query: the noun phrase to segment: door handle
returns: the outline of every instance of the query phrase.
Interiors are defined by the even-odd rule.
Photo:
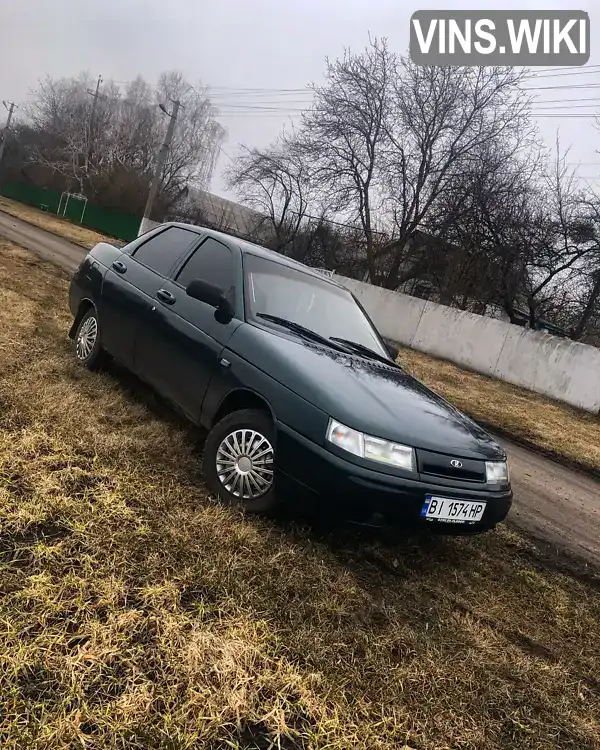
[[[127,268],[125,264],[119,261],[114,261],[112,264],[113,269],[119,273],[122,274],[126,272]]]
[[[156,294],[157,298],[167,304],[171,305],[175,303],[176,299],[170,292],[164,289],[159,289]]]

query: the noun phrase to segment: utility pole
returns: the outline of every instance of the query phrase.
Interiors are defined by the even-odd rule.
[[[86,172],[91,159],[93,147],[93,124],[99,96],[99,91],[102,80],[102,76],[99,76],[97,82],[95,92],[88,90],[87,91],[93,98],[93,102],[89,122],[89,142],[86,154]]]
[[[16,106],[14,102],[3,101],[4,106],[8,111],[8,115],[7,120],[2,139],[0,143],[0,167],[4,153],[7,141],[8,141],[9,130],[14,110]]]
[[[157,196],[161,178],[169,148],[172,140],[181,101],[173,100],[173,112],[169,113],[163,105],[159,105],[160,109],[170,117],[170,120],[165,137],[157,158],[155,170],[149,192],[142,220],[139,227],[138,236],[149,230],[151,226],[150,221],[152,209]]]

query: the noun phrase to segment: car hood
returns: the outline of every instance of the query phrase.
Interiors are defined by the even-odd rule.
[[[466,458],[496,459],[505,457],[503,449],[476,423],[400,368],[338,351],[297,337],[246,323],[236,330],[229,345],[235,352],[332,417],[350,427],[375,436],[421,448]]]

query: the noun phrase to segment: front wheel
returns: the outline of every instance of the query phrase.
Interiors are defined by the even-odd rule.
[[[74,337],[75,341],[75,353],[77,360],[88,368],[93,369],[101,364],[103,353],[100,337],[100,330],[97,311],[92,306],[83,316],[78,326]]]
[[[244,409],[228,415],[216,424],[207,437],[204,448],[203,465],[204,474],[209,487],[224,503],[240,507],[251,513],[269,512],[276,504],[274,485],[274,456],[275,430],[272,420],[264,412],[251,409]]]

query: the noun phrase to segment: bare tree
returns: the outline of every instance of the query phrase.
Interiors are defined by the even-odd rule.
[[[34,98],[28,112],[33,129],[39,133],[39,143],[35,144],[32,151],[35,160],[61,174],[69,184],[73,184],[83,193],[87,166],[86,159],[90,149],[90,130],[89,125],[92,108],[92,102],[87,92],[92,84],[89,74],[82,74],[77,78],[55,80],[48,77],[39,83],[38,88],[33,94]]]
[[[261,228],[261,233],[265,231],[273,234],[272,246],[276,251],[283,252],[295,241],[306,221],[310,206],[314,204],[315,198],[314,181],[311,174],[311,167],[298,143],[294,138],[282,135],[278,141],[269,148],[264,150],[243,148],[237,159],[227,171],[228,186],[235,190],[245,204],[265,217],[265,226]]]
[[[531,223],[532,235],[528,246],[526,296],[530,327],[535,328],[540,318],[555,315],[568,296],[569,286],[577,283],[590,255],[596,252],[598,246],[594,236],[594,228],[585,211],[585,202],[575,171],[569,168],[567,161],[568,151],[561,153],[560,144],[557,138],[555,157],[547,172],[542,178]]]
[[[600,198],[591,192],[584,197],[584,212],[583,221],[587,224],[586,239],[589,239],[588,250],[579,268],[575,270],[575,287],[570,306],[563,324],[569,335],[573,340],[591,339],[595,345],[600,345]]]
[[[364,236],[364,248],[369,275],[372,279],[376,278],[376,257],[377,239],[381,229],[383,190],[385,179],[383,168],[388,142],[386,127],[391,111],[393,82],[396,71],[396,57],[389,52],[385,41],[374,39],[361,54],[354,54],[347,50],[341,60],[327,61],[325,86],[313,86],[315,97],[313,106],[303,116],[301,143],[305,160],[313,165],[313,177],[323,188],[330,207],[350,222],[358,222]]]
[[[569,331],[570,337],[575,340],[580,340],[585,336],[588,340],[596,346],[600,346],[600,259],[596,264],[596,269],[589,274],[590,283],[580,300],[580,306],[574,324]]]
[[[527,151],[518,158],[495,145],[484,149],[466,174],[457,176],[452,188],[438,201],[436,221],[430,224],[431,231],[452,241],[457,249],[447,254],[447,263],[435,267],[439,278],[443,280],[440,290],[441,301],[462,306],[456,299],[465,291],[484,306],[494,304],[503,308],[512,322],[536,328],[551,322],[573,330],[573,335],[581,335],[578,323],[586,307],[581,294],[593,294],[595,287],[587,282],[587,269],[598,248],[595,226],[575,174],[567,165],[567,153],[562,153],[558,141],[555,156],[550,160],[541,152]],[[591,316],[595,302],[591,299],[587,317]]]
[[[530,119],[529,96],[519,87],[527,73],[499,67],[475,68],[421,67],[389,51],[384,40],[372,40],[361,54],[346,51],[340,60],[327,62],[325,84],[313,87],[314,99],[293,139],[282,137],[270,150],[245,150],[230,170],[230,184],[244,200],[266,215],[273,228],[275,246],[299,257],[328,257],[330,262],[348,261],[347,251],[327,256],[328,249],[346,247],[339,231],[329,247],[317,249],[333,219],[357,228],[353,236],[354,270],[363,263],[372,282],[394,289],[408,285],[419,295],[432,290],[440,301],[482,313],[493,307],[504,309],[511,322],[537,327],[546,319],[569,321],[571,335],[580,337],[595,319],[599,292],[593,259],[598,247],[595,225],[559,146],[551,165],[544,156]]]
[[[158,200],[158,212],[163,214],[184,195],[189,186],[205,187],[214,169],[217,154],[225,133],[216,118],[217,113],[204,91],[190,86],[179,73],[168,73],[161,76],[155,89],[138,77],[123,92],[111,80],[104,84],[92,115],[93,98],[90,94],[92,82],[88,74],[68,79],[44,79],[33,93],[33,100],[28,112],[30,128],[38,134],[29,151],[29,163],[42,165],[60,177],[63,189],[74,190],[101,204],[138,213],[143,207],[156,156],[166,129],[166,118],[158,107],[159,102],[169,104],[169,99],[180,99],[183,105],[165,168]]]
[[[165,211],[182,197],[191,186],[197,189],[206,188],[216,165],[219,150],[225,136],[225,130],[216,120],[218,113],[209,100],[207,90],[193,87],[185,81],[181,73],[171,72],[160,76],[155,96],[157,103],[170,102],[176,99],[181,101],[182,106],[165,166],[159,197]]]
[[[515,151],[513,144],[501,141],[486,143],[470,157],[463,170],[455,172],[447,190],[441,193],[431,210],[426,226],[429,232],[451,244],[450,250],[432,253],[426,272],[436,286],[440,302],[484,313],[491,305],[503,308],[512,322],[519,322],[517,309],[524,288],[528,248],[530,241],[532,192],[542,165],[542,153],[537,149],[526,148]]]
[[[388,203],[393,219],[398,251],[384,271],[381,283],[392,289],[398,285],[404,261],[402,250],[406,242],[420,229],[425,228],[438,199],[447,191],[453,190],[457,176],[471,168],[472,160],[478,158],[487,145],[500,143],[518,144],[529,130],[527,99],[518,88],[524,74],[505,68],[453,68],[419,67],[404,58],[400,61],[394,83],[393,105],[387,121],[389,144],[387,155]]]
[[[313,165],[313,174],[327,189],[327,195],[333,209],[358,222],[364,231],[367,262],[371,281],[395,289],[418,272],[423,257],[417,255],[417,268],[412,268],[416,234],[425,227],[437,201],[444,192],[452,188],[456,175],[468,167],[470,159],[487,144],[500,141],[520,143],[529,131],[527,96],[517,87],[525,75],[508,68],[453,68],[421,67],[388,51],[385,41],[373,40],[362,54],[345,53],[341,60],[327,63],[325,86],[315,87],[315,102],[303,119],[302,136],[307,158]],[[379,232],[388,233],[392,240],[381,252],[375,240]]]

